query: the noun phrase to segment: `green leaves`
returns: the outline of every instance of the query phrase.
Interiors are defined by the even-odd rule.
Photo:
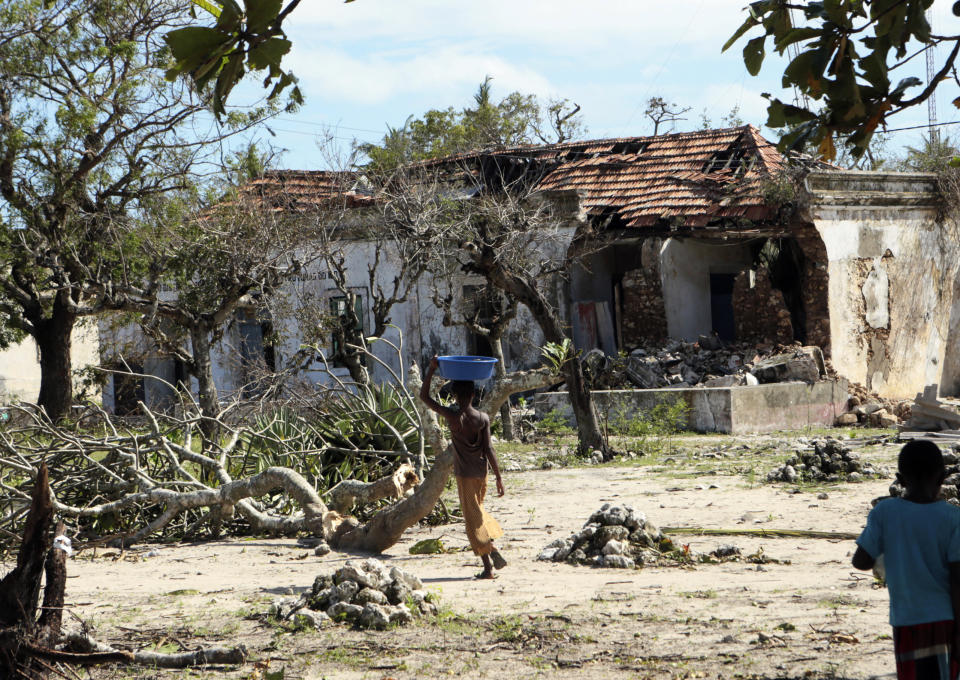
[[[248,30],[256,33],[260,33],[266,31],[270,23],[277,18],[281,10],[282,4],[282,0],[244,0],[244,5],[246,9],[247,23]]]
[[[743,59],[749,73],[754,76],[759,74],[765,54],[764,44],[766,36],[762,36],[751,40],[746,44],[743,50]]]
[[[743,48],[744,65],[753,76],[758,74],[764,61],[766,38],[772,38],[775,51],[783,55],[788,49],[796,50],[783,73],[782,86],[800,91],[805,97],[803,107],[789,106],[771,97],[768,125],[785,129],[780,141],[781,150],[805,147],[829,160],[836,154],[832,139],[842,136],[855,157],[866,149],[875,130],[882,127],[888,117],[907,107],[924,102],[935,89],[930,87],[918,96],[907,96],[911,89],[924,84],[915,77],[903,77],[892,87],[892,71],[905,65],[909,60],[893,65],[889,64],[891,53],[902,59],[907,53],[909,44],[932,45],[934,40],[924,14],[933,0],[825,0],[809,2],[791,11],[783,0],[760,0],[747,7],[748,16],[723,47],[724,51],[756,28],[761,33],[749,38]],[[953,50],[945,66],[949,67],[958,54]]]
[[[182,75],[189,75],[199,90],[205,90],[212,82],[212,107],[218,118],[225,114],[225,101],[234,87],[248,71],[268,71],[262,85],[266,88],[272,86],[267,98],[272,100],[297,81],[294,75],[282,68],[282,61],[292,46],[282,30],[282,23],[286,16],[282,0],[243,0],[243,7],[235,0],[192,0],[195,5],[201,7],[217,20],[213,26],[191,26],[170,31],[165,38],[176,63],[167,71],[167,78],[172,80]],[[289,96],[292,104],[300,104],[303,100],[299,88],[293,87]]]

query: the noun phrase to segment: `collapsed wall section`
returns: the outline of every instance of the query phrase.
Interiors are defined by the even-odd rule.
[[[660,251],[662,247],[662,239],[651,238],[643,241],[641,248],[641,267],[625,272],[622,279],[621,328],[623,344],[626,348],[663,341],[667,336],[667,321],[660,267]]]
[[[733,289],[733,302],[736,338],[740,342],[779,343],[785,344],[794,341],[794,330],[790,313],[781,290],[774,288],[771,281],[769,269],[762,265],[754,269],[745,269],[736,276]]]

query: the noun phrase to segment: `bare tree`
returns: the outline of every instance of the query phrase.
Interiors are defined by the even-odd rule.
[[[391,324],[394,306],[406,302],[429,262],[420,243],[404,235],[410,212],[415,209],[423,216],[436,210],[408,194],[403,201],[381,200],[384,196],[376,194],[375,186],[385,181],[375,173],[361,176],[353,172],[341,171],[331,174],[337,187],[324,209],[315,216],[316,243],[330,278],[339,294],[339,308],[329,310],[313,309],[312,314],[320,323],[313,324],[322,330],[329,327],[333,340],[333,351],[329,359],[344,365],[355,383],[370,384],[369,372],[365,364],[367,337],[382,337]],[[372,316],[372,326],[368,329],[363,322],[363,311],[356,284],[362,281]],[[349,259],[355,255],[357,259],[352,264]],[[309,301],[299,301],[309,308]],[[328,315],[327,324],[321,320]]]
[[[150,228],[119,236],[138,239],[146,267],[124,272],[124,278],[104,291],[118,308],[139,313],[138,325],[156,345],[160,352],[181,362],[189,376],[196,380],[202,421],[201,430],[209,440],[215,432],[215,418],[221,407],[213,367],[213,349],[242,307],[254,317],[267,312],[267,303],[272,296],[280,295],[282,286],[320,257],[311,223],[300,219],[296,210],[282,202],[279,207],[248,187],[229,193],[211,209],[185,214],[175,211],[165,220],[159,213]]]
[[[513,157],[481,153],[470,161],[447,163],[441,161],[416,168],[417,175],[384,186],[383,194],[401,195],[410,191],[423,191],[417,185],[425,173],[432,175],[426,187],[433,195],[432,203],[442,209],[425,218],[413,214],[408,236],[427,244],[432,260],[430,271],[458,271],[481,277],[489,286],[528,308],[548,342],[560,344],[569,338],[559,307],[565,295],[564,282],[574,265],[582,260],[594,235],[592,225],[581,216],[576,195],[571,192],[541,192],[536,187],[550,165],[535,161],[515,163]],[[572,359],[564,364],[564,374],[579,433],[579,450],[586,455],[598,449],[609,455],[607,443],[599,427],[597,414],[579,362]]]
[[[683,120],[682,115],[691,110],[691,107],[681,108],[675,103],[670,103],[661,97],[651,97],[648,101],[644,114],[650,119],[653,124],[653,135],[656,136],[662,123],[672,123]]]
[[[443,323],[447,326],[462,326],[471,332],[486,339],[489,344],[492,356],[497,359],[495,371],[498,378],[503,379],[506,375],[506,363],[502,340],[511,322],[516,318],[520,303],[514,298],[506,296],[500,289],[487,285],[481,286],[472,296],[468,297],[454,290],[453,282],[457,279],[457,272],[434,272],[432,298],[435,305],[443,311]],[[503,438],[507,440],[515,439],[510,403],[506,401],[500,411]]]

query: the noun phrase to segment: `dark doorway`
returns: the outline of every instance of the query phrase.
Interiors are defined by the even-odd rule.
[[[494,314],[493,306],[486,288],[482,286],[472,285],[464,285],[463,290],[463,297],[465,309],[465,316],[472,319],[482,327],[489,327]],[[476,356],[493,356],[492,348],[488,336],[468,330],[468,340],[467,353]]]
[[[275,355],[274,348],[270,342],[272,331],[272,323],[258,319],[252,311],[242,310],[239,315],[240,321],[238,325],[240,340],[240,354],[244,385],[242,389],[242,395],[246,398],[253,398],[261,395],[264,387],[262,380],[267,372],[271,373],[275,371]]]
[[[736,274],[710,274],[710,289],[711,307],[712,329],[721,340],[730,341],[735,340],[735,330],[733,304],[733,287]]]
[[[142,364],[130,362],[119,362],[110,367],[118,372],[113,374],[114,410],[115,415],[122,416],[132,415],[138,412],[139,408],[138,402],[145,401],[144,379],[139,375],[132,375],[132,373],[143,373]]]

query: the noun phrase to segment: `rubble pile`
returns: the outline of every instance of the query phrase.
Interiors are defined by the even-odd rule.
[[[789,564],[789,560],[778,560],[765,555],[762,547],[755,553],[745,556],[736,545],[721,545],[709,553],[692,552],[689,545],[676,545],[640,513],[627,505],[612,505],[608,503],[593,513],[580,531],[572,533],[568,538],[554,540],[542,550],[537,560],[609,568],[631,569],[646,565],[658,565],[725,562],[738,561],[759,565],[775,563]]]
[[[608,503],[593,513],[580,531],[572,533],[568,538],[554,540],[538,555],[538,560],[614,568],[634,568],[639,565],[653,562],[660,558],[663,543],[671,545],[657,527],[646,520],[645,515],[629,506],[612,505]]]
[[[425,591],[420,579],[396,567],[389,568],[380,561],[371,558],[360,561],[349,560],[333,574],[317,576],[310,592],[297,597],[277,600],[270,607],[270,615],[281,621],[288,621],[300,627],[318,629],[345,620],[360,628],[382,630],[389,625],[410,623],[416,615],[436,614],[436,608]]]
[[[836,426],[849,426],[858,425],[887,428],[895,427],[902,422],[911,419],[911,405],[909,401],[894,401],[882,398],[857,383],[850,383],[848,388],[851,395],[848,401],[848,412],[838,416],[835,422]]]
[[[916,431],[953,431],[960,428],[960,410],[955,399],[949,400],[939,398],[937,385],[930,385],[925,388],[923,392],[917,395],[913,403],[909,405],[909,411],[906,424],[906,429]]]
[[[887,470],[863,462],[858,454],[835,438],[814,440],[812,450],[797,451],[795,456],[779,467],[770,472],[767,477],[768,482],[826,481],[832,482],[844,480],[852,482],[860,481],[866,478],[889,477]]]
[[[953,505],[960,506],[960,456],[957,451],[960,445],[955,444],[952,451],[943,451],[943,457],[946,468],[946,478],[941,486],[939,498]],[[906,494],[904,487],[898,482],[894,482],[889,488],[889,497],[902,497]],[[873,500],[874,505],[882,498]]]
[[[816,347],[804,347],[798,344],[760,347],[746,344],[727,344],[712,336],[701,336],[697,342],[671,341],[661,347],[635,349],[625,356],[608,357],[600,350],[591,350],[581,359],[592,389],[677,388],[700,386],[705,387],[725,387],[776,382],[801,381],[809,383],[816,382],[828,374],[820,349]]]

